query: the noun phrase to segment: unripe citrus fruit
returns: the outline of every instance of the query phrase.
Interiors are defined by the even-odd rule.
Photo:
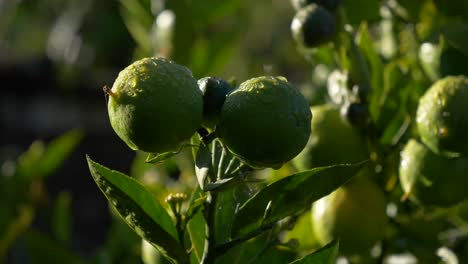
[[[297,12],[292,22],[291,27],[293,37],[299,45],[310,48],[317,47],[331,40],[336,32],[336,23],[334,15],[323,7],[316,4],[310,4]]]
[[[203,125],[208,128],[214,128],[218,121],[221,110],[227,95],[232,89],[230,85],[225,81],[221,79],[214,77],[205,77],[197,81],[198,82],[199,87],[203,94],[203,114],[204,118]]]
[[[359,132],[341,117],[339,109],[330,104],[315,106],[311,108],[314,117],[311,123],[311,127],[312,133],[308,142],[304,149],[293,161],[294,165],[300,170],[304,170],[322,166],[344,163],[354,163],[368,159],[368,153],[366,144]]]
[[[289,241],[292,239],[296,239],[299,243],[297,250],[301,251],[305,250],[309,250],[316,249],[320,247],[320,245],[315,236],[313,229],[313,224],[312,219],[310,216],[310,211],[307,211],[299,216],[292,230],[286,232],[285,236],[283,237],[283,241]]]
[[[364,128],[369,124],[370,120],[370,115],[367,106],[367,104],[359,103],[351,103],[349,102],[342,105],[340,112],[343,118],[344,118],[351,124],[356,127],[360,128]]]
[[[423,69],[428,76],[433,82],[441,78],[453,75],[468,75],[468,55],[454,46],[445,39],[441,39],[438,43],[425,42],[420,46],[419,57]]]
[[[387,221],[386,212],[386,203],[385,198],[381,190],[372,182],[364,178],[356,178],[349,183],[341,187],[329,195],[312,204],[312,217],[314,233],[321,244],[324,245],[333,239],[338,238],[340,242],[340,251],[346,255],[350,255],[360,253],[371,248],[375,243],[383,238]]]
[[[295,9],[298,10],[310,4],[314,3],[324,7],[329,10],[331,11],[335,11],[342,1],[340,0],[292,0],[292,4]]]
[[[155,153],[159,153],[176,150],[182,142],[190,138],[201,125],[203,106],[202,94],[190,70],[169,60],[161,58],[146,58],[135,62],[120,72],[109,93],[108,109],[111,125],[119,137],[132,149]]]
[[[410,199],[426,205],[435,205],[445,207],[453,205],[461,201],[467,197],[466,187],[468,183],[468,158],[448,158],[444,156],[435,154],[423,144],[420,143],[415,140],[410,140],[406,145],[401,153],[401,158],[399,172],[400,183],[404,191],[408,194]]]
[[[468,100],[468,78],[461,76],[449,76],[434,83],[420,99],[416,115],[417,119],[417,127],[422,140],[431,150],[437,153],[457,154],[468,155],[468,140],[466,136],[468,133],[468,107],[466,107]]]
[[[238,89],[229,94],[223,106],[217,132],[223,143],[242,160],[253,167],[277,167],[295,157],[303,148],[307,142],[311,131],[310,123],[312,116],[306,100],[302,94],[283,77],[258,77],[243,82]]]

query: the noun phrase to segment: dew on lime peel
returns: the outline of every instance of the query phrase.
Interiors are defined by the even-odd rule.
[[[202,95],[194,78],[188,69],[169,60],[161,58],[146,58],[135,62],[120,72],[111,90],[107,92],[109,96],[108,109],[111,125],[116,133],[131,149],[157,153],[177,150],[182,142],[188,140],[201,125],[203,105]]]
[[[451,206],[463,200],[468,197],[465,187],[468,183],[468,179],[465,172],[468,171],[468,158],[450,158],[434,153],[426,146],[412,138],[406,145],[401,153],[401,158],[399,170],[399,176],[402,187],[410,199],[419,204],[432,206],[447,207]]]
[[[449,76],[438,81],[433,84],[420,99],[416,115],[417,128],[423,142],[434,152],[452,156],[466,156],[468,153],[468,141],[463,140],[467,132],[468,122],[468,110],[465,106],[468,99],[468,79],[464,76]]]
[[[237,156],[252,167],[269,167],[278,168],[285,162],[291,159],[299,153],[305,145],[310,134],[310,123],[312,116],[306,100],[298,90],[294,87],[283,77],[268,77],[264,76],[250,79],[242,83],[238,89],[228,95],[222,109],[217,131],[222,142]]]

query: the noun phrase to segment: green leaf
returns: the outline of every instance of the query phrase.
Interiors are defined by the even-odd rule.
[[[10,219],[6,219],[7,224],[5,228],[5,232],[1,234],[0,241],[0,262],[7,254],[9,249],[19,236],[28,229],[29,229],[34,219],[35,211],[32,206],[23,206],[16,208],[18,215],[14,218],[10,216]]]
[[[380,18],[379,10],[380,6],[380,1],[376,0],[343,0],[343,6],[346,12],[347,20],[348,18],[348,23],[355,25],[359,25],[363,21],[374,21]]]
[[[199,263],[203,255],[205,242],[206,238],[206,232],[205,230],[206,224],[202,209],[205,203],[207,197],[203,191],[198,187],[194,190],[190,199],[189,206],[186,213],[187,229],[190,239],[193,250],[191,256],[192,263]]]
[[[71,241],[72,226],[71,203],[71,193],[64,191],[57,196],[55,204],[53,211],[52,218],[52,228],[55,236],[58,241],[65,244],[70,245]]]
[[[186,216],[187,220],[188,220],[200,211],[204,206],[207,196],[205,195],[193,201],[190,205],[187,211]]]
[[[217,259],[217,263],[245,264],[246,263],[288,263],[294,260],[296,255],[294,251],[280,247],[275,246],[275,242],[270,233],[269,232],[260,235],[243,243],[237,245],[229,250]]]
[[[196,155],[195,162],[195,171],[198,182],[201,189],[201,190],[205,191],[209,174],[213,172],[211,172],[212,164],[212,157],[211,153],[206,144],[200,143],[198,151]]]
[[[232,188],[218,193],[216,208],[217,208],[215,219],[216,236],[214,240],[218,243],[221,243],[229,241],[231,237],[231,230],[233,223],[235,219],[235,212],[237,207],[247,201],[251,196],[253,186],[242,184],[244,185],[239,185],[235,188]]]
[[[73,130],[68,132],[54,140],[49,143],[45,152],[42,158],[38,168],[38,175],[42,177],[47,176],[54,172],[73,151],[81,140],[83,136],[82,132],[78,130]]]
[[[202,211],[200,211],[194,215],[188,223],[187,228],[192,244],[193,252],[195,255],[196,260],[197,258],[197,263],[200,263],[200,261],[203,255],[205,242],[206,238],[206,233],[205,229],[206,227],[206,223],[202,213]]]
[[[25,240],[28,253],[32,262],[30,263],[43,263],[58,264],[67,263],[74,264],[85,263],[69,249],[64,247],[59,243],[52,240],[43,234],[36,231],[30,230],[25,235]]]
[[[290,263],[293,264],[332,264],[336,263],[337,258],[338,254],[339,244],[337,240],[334,240],[320,249],[308,255],[301,259],[300,259]]]
[[[374,42],[371,38],[368,31],[368,24],[364,21],[360,26],[357,35],[357,44],[369,65],[370,75],[370,79],[372,86],[372,93],[378,93],[379,90],[383,89],[383,67],[382,62],[374,46]]]
[[[350,35],[351,41],[350,39],[349,56],[349,69],[348,82],[352,85],[358,85],[359,89],[357,90],[358,94],[362,100],[366,99],[371,92],[371,84],[370,69],[368,63],[365,58],[361,48],[357,44],[353,36]]]
[[[148,190],[135,180],[119,172],[111,170],[93,161],[87,156],[89,168],[94,180],[103,193],[125,222],[140,236],[149,242],[154,246],[172,263],[188,263],[188,258],[177,237],[177,232],[171,218],[164,208],[160,205],[153,195]]]
[[[178,154],[186,147],[193,147],[193,145],[189,144],[182,144],[177,151],[166,152],[162,153],[149,153],[145,161],[146,163],[150,163],[157,164],[162,162],[169,158],[170,158]]]
[[[443,34],[448,43],[450,43],[452,46],[461,51],[466,55],[468,55],[468,24],[462,23],[458,24],[450,25],[443,30]]]
[[[42,178],[48,176],[58,169],[63,162],[71,153],[79,143],[82,137],[82,133],[78,130],[72,130],[57,138],[50,142],[46,147],[42,141],[36,141],[30,146],[29,150],[20,157],[18,161],[18,174],[22,177],[29,180],[35,178]]]
[[[355,175],[365,162],[354,164],[342,164],[325,167],[321,167],[295,174],[277,181],[269,185],[257,193],[244,204],[240,208],[236,216],[233,226],[232,234],[238,236],[247,234],[257,229],[264,227],[284,218],[291,215],[296,215],[304,211],[310,207],[313,202],[327,195],[348,181],[354,175]]]
[[[153,18],[150,12],[144,7],[140,1],[130,0],[120,0],[121,8],[121,14],[124,22],[129,32],[132,36],[135,41],[144,52],[145,54],[150,55],[151,53],[151,46],[150,35],[149,33],[153,22]]]
[[[17,173],[18,177],[25,180],[29,180],[35,177],[37,169],[40,163],[40,161],[44,155],[45,150],[45,146],[43,142],[39,140],[35,140],[30,146],[29,149],[25,152],[18,158],[17,169]]]
[[[370,104],[370,109],[372,118],[375,122],[379,130],[383,131],[396,116],[399,115],[403,117],[401,120],[400,124],[402,123],[406,112],[405,100],[408,98],[407,93],[409,88],[407,84],[410,79],[409,71],[403,67],[399,61],[395,61],[385,65],[383,74],[384,78],[383,88],[373,95]]]

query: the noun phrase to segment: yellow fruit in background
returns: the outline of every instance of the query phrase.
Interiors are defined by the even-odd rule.
[[[416,116],[417,126],[422,142],[430,148],[434,152],[443,154],[458,155],[468,155],[468,109],[467,105],[468,99],[468,78],[464,76],[451,76],[442,79],[434,83],[426,92],[419,102]]]
[[[362,161],[368,159],[368,152],[366,143],[358,131],[340,116],[340,110],[329,104],[311,107],[314,117],[311,123],[311,128],[312,132],[309,140],[303,151],[293,160],[293,164],[300,170],[304,170],[322,166],[326,166],[334,164],[349,163],[353,163]]]
[[[270,167],[277,168],[294,157],[303,149],[310,135],[311,129],[310,124],[312,116],[306,100],[300,92],[283,77],[265,77],[253,78],[242,83],[239,88],[235,90],[227,96],[222,109],[219,123],[217,128],[217,132],[222,142],[237,156],[252,167]]]
[[[313,203],[311,214],[312,214],[313,229],[316,237],[321,244],[325,245],[333,239],[338,238],[340,242],[340,252],[347,255],[363,253],[384,237],[385,228],[387,223],[386,208],[386,203],[384,195],[377,185],[370,181],[364,178],[354,178],[351,182],[339,188],[329,195]]]
[[[297,240],[298,244],[297,250],[302,251],[307,250],[311,250],[319,248],[320,246],[319,242],[318,242],[313,230],[313,224],[312,219],[310,216],[310,209],[308,211],[300,215],[297,220],[292,230],[286,232],[284,238],[284,242],[289,241],[293,239]]]
[[[453,205],[465,199],[468,195],[466,188],[468,185],[468,158],[450,158],[434,153],[424,145],[413,139],[406,144],[401,154],[401,158],[399,172],[400,183],[404,191],[409,195],[410,199],[426,205],[435,205],[445,207]]]
[[[197,83],[189,69],[164,58],[146,58],[135,62],[120,72],[111,90],[109,92],[108,111],[111,124],[117,135],[133,150],[141,150],[147,152],[159,153],[177,150],[182,142],[189,139],[201,125],[203,116],[203,106],[202,93],[199,89]]]

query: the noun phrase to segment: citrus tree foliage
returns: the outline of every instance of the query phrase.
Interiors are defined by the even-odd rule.
[[[87,157],[92,177],[117,213],[143,240],[144,262],[149,263],[307,263],[335,263],[339,256],[345,257],[352,263],[382,263],[398,255],[424,263],[437,263],[442,259],[454,264],[468,257],[466,250],[466,177],[467,105],[468,7],[465,1],[328,0],[291,1],[290,33],[281,37],[295,44],[294,57],[303,58],[312,73],[301,86],[288,71],[238,80],[212,77],[210,71],[222,64],[222,56],[229,57],[230,46],[242,31],[216,32],[211,40],[201,33],[209,29],[222,15],[233,16],[244,9],[243,1],[211,1],[207,6],[191,1],[167,1],[148,10],[143,1],[122,1],[123,16],[132,35],[140,47],[138,59],[123,70],[112,86],[106,88],[110,121],[116,133],[130,148],[139,152],[135,167],[144,160],[153,168],[140,170],[132,177],[106,167]],[[144,181],[147,170],[157,170],[156,184]],[[160,176],[179,169],[177,181]],[[194,49],[186,48],[193,40]]]

